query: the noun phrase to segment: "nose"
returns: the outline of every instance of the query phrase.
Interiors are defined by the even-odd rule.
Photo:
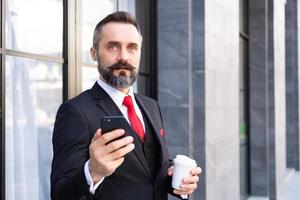
[[[125,50],[127,49],[122,48],[119,53],[118,55],[118,59],[117,57],[118,61],[122,60],[123,61],[128,61],[129,57],[129,55],[127,51]]]

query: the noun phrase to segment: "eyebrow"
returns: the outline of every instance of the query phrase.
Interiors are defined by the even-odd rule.
[[[122,42],[114,41],[110,41],[106,44],[109,45],[120,45],[121,43]],[[138,44],[134,42],[131,42],[126,45],[128,46],[134,46],[138,47]]]
[[[106,44],[109,45],[120,45],[120,42],[114,41],[110,41]]]
[[[127,45],[130,46],[138,47],[138,44],[136,43],[132,43],[134,42],[130,43]]]

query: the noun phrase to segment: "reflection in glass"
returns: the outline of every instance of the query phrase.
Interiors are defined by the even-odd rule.
[[[94,29],[98,22],[102,19],[107,15],[116,10],[116,0],[84,0],[86,1],[82,1],[82,52],[82,62],[85,63],[91,64],[95,64],[93,60],[91,59],[90,54],[90,49],[92,46],[93,33]]]
[[[62,57],[63,31],[62,32],[63,25],[63,5],[62,0],[8,0],[6,6],[6,45],[8,49],[52,56],[58,57]]]
[[[82,69],[82,91],[84,91],[91,88],[95,82],[99,77],[99,73],[96,67],[89,67],[83,66]]]
[[[118,2],[119,6],[118,4],[118,10],[122,11],[126,11],[130,13],[134,16],[135,16],[135,1],[133,0],[119,0]]]
[[[5,172],[5,188],[6,200],[48,200],[50,196],[50,184],[49,180],[52,155],[52,145],[51,143],[53,124],[58,107],[62,101],[62,65],[50,62],[45,62],[29,59],[19,58],[8,56],[6,57],[5,92],[6,103],[5,128]]]

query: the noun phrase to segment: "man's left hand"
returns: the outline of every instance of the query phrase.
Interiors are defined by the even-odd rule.
[[[184,178],[183,177],[182,183],[180,186],[181,189],[175,189],[173,190],[174,194],[181,195],[187,195],[192,194],[197,187],[197,183],[199,180],[199,176],[201,172],[201,168],[200,167],[196,167],[190,171],[190,173],[192,176]],[[168,175],[171,176],[173,175],[173,166],[168,169]]]

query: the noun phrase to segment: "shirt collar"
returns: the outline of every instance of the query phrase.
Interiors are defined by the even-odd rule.
[[[101,87],[106,91],[113,100],[118,107],[121,107],[123,105],[123,101],[125,96],[130,95],[134,100],[134,95],[132,85],[129,89],[129,91],[127,95],[115,88],[111,86],[99,78],[97,81],[97,82],[100,86]]]

